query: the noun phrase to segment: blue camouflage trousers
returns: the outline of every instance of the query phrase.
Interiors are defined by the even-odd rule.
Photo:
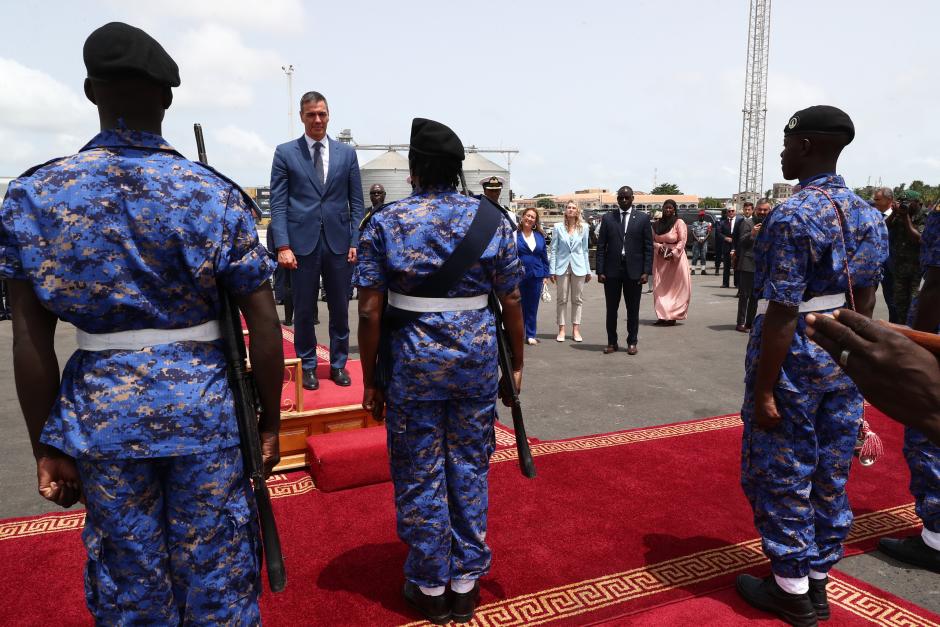
[[[260,625],[258,601],[260,590],[260,547],[254,499],[244,475],[239,447],[196,455],[149,459],[77,460],[87,504],[86,522],[83,537],[88,557],[85,576],[86,602],[98,625],[158,624],[163,625],[203,625],[207,624]]]
[[[783,577],[806,577],[810,569],[823,573],[828,572],[843,555],[842,543],[849,532],[853,518],[845,490],[860,422],[863,414],[863,399],[855,387],[827,392],[795,392],[778,387],[775,391],[776,404],[782,420],[776,428],[766,431],[753,424],[754,402],[752,387],[748,385],[741,414],[744,424],[741,467],[743,488],[753,510],[755,524],[762,538],[763,551],[771,562],[774,573]]]
[[[390,400],[387,406],[388,447],[396,502],[398,537],[410,547],[404,567],[405,578],[420,586],[431,587],[446,585],[450,580],[475,580],[489,572],[491,552],[485,541],[487,525],[489,459],[495,448],[494,424],[496,412],[494,399],[469,398],[440,401]]]
[[[915,511],[929,531],[940,533],[940,447],[930,442],[922,432],[907,426],[905,430],[903,451],[911,473],[910,490],[915,499]]]

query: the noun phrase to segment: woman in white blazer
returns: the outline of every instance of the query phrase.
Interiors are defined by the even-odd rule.
[[[559,343],[565,341],[567,304],[571,302],[572,339],[576,342],[583,341],[580,331],[584,284],[591,279],[589,260],[589,225],[583,221],[580,210],[575,203],[569,202],[566,207],[564,221],[555,225],[552,240],[552,282],[557,284],[557,295],[556,318],[559,329],[556,339]]]

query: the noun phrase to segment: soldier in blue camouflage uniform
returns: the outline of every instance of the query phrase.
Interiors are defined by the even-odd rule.
[[[911,473],[910,490],[915,499],[915,511],[924,524],[921,535],[900,539],[882,539],[879,543],[880,550],[895,558],[940,573],[940,446],[933,444],[921,430],[909,426],[905,428],[904,453]],[[934,333],[940,332],[940,210],[934,210],[928,214],[920,248],[920,262],[923,281],[920,292],[912,304],[909,323],[913,329]]]
[[[479,592],[478,579],[490,570],[490,550],[486,543],[489,458],[495,447],[494,426],[498,377],[494,315],[485,305],[485,296],[494,290],[503,305],[505,321],[513,347],[517,383],[521,383],[523,326],[518,286],[525,274],[517,255],[515,235],[507,219],[503,219],[480,257],[448,292],[448,298],[417,300],[446,301],[391,334],[392,378],[384,393],[375,386],[375,365],[384,296],[408,295],[447,260],[467,233],[482,201],[456,193],[456,181],[465,152],[459,139],[449,128],[431,120],[414,120],[409,158],[415,194],[386,206],[368,216],[359,243],[359,256],[354,283],[360,291],[359,339],[365,387],[363,407],[380,416],[383,400],[387,407],[388,445],[396,500],[398,536],[410,547],[405,566],[404,598],[430,621],[441,624],[451,619],[463,623],[472,618]],[[457,301],[468,298],[484,302],[463,306]]]
[[[97,624],[259,624],[260,576],[255,504],[242,468],[238,431],[217,322],[219,314],[218,283],[230,291],[243,310],[252,333],[251,357],[256,369],[274,373],[257,377],[265,414],[260,428],[268,467],[277,461],[278,400],[283,359],[276,312],[267,281],[275,266],[260,243],[242,191],[222,177],[178,154],[160,135],[161,120],[179,80],[177,66],[160,45],[142,30],[113,22],[93,32],[85,43],[86,94],[98,107],[102,130],[77,154],[40,165],[12,183],[0,212],[0,275],[9,279],[14,297],[14,365],[19,395],[37,462],[39,491],[45,498],[67,507],[83,496],[87,509],[84,539],[88,558],[85,581],[87,604]],[[79,349],[70,358],[60,379],[52,340],[58,318],[77,327]]]
[[[786,128],[781,168],[786,179],[800,178],[801,190],[768,215],[755,242],[755,292],[761,300],[746,355],[745,399],[743,404],[742,487],[752,506],[765,553],[771,561],[773,575],[763,580],[745,574],[738,577],[738,592],[753,606],[776,613],[793,625],[815,625],[818,618],[829,617],[825,591],[827,573],[842,556],[842,542],[848,533],[853,519],[844,489],[863,412],[863,399],[854,384],[823,349],[806,338],[805,314],[811,311],[831,311],[844,304],[849,287],[845,263],[851,276],[855,307],[870,318],[883,262],[887,255],[887,233],[880,215],[846,186],[842,178],[835,174],[838,155],[854,136],[854,125],[845,113],[833,107],[817,106],[795,113]],[[841,211],[842,218],[827,197],[818,188],[828,193]]]

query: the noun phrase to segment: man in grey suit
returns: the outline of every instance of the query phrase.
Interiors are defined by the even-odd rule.
[[[624,298],[627,310],[627,354],[637,355],[639,308],[643,286],[652,272],[652,231],[649,215],[633,208],[634,191],[628,185],[618,189],[617,199],[620,210],[611,211],[604,215],[600,224],[596,256],[596,268],[599,283],[604,284],[606,305],[606,320],[608,343],[603,354],[609,354],[618,350],[617,335],[617,320],[621,294]]]
[[[750,332],[756,313],[758,297],[754,293],[754,278],[756,268],[754,258],[754,245],[755,239],[759,233],[762,223],[771,209],[771,205],[769,199],[760,199],[753,214],[740,221],[736,230],[739,235],[736,243],[737,269],[739,276],[738,308],[736,330],[745,333]]]
[[[318,390],[315,320],[321,270],[325,286],[329,313],[330,357],[330,379],[338,385],[347,386],[351,383],[345,367],[349,348],[348,304],[352,273],[364,209],[358,160],[354,148],[327,137],[329,117],[328,103],[322,94],[313,91],[303,94],[300,103],[300,115],[306,133],[296,140],[277,146],[274,156],[271,177],[271,229],[280,265],[292,270],[291,280],[294,302],[295,346],[297,355],[302,361],[304,388]]]

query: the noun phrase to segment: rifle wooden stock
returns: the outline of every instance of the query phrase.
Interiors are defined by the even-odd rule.
[[[940,335],[922,331],[914,330],[909,327],[888,322],[880,319],[878,323],[886,327],[903,335],[920,346],[926,349],[939,358],[940,358]]]
[[[512,364],[512,353],[505,328],[503,324],[501,305],[492,291],[489,297],[490,307],[494,314],[495,318],[499,365],[502,375],[500,381],[502,396],[509,399],[513,422],[513,426],[521,473],[528,478],[535,478],[536,471],[530,447],[527,438],[520,400],[513,375]]]
[[[281,592],[286,586],[286,574],[280,542],[269,494],[266,484],[258,423],[258,411],[259,403],[254,378],[247,368],[247,353],[240,323],[240,313],[236,304],[227,291],[219,286],[219,294],[221,310],[220,324],[227,367],[227,377],[234,399],[245,473],[251,484],[257,506],[264,558],[270,587],[273,592]],[[201,126],[198,122],[194,127],[200,163],[207,164],[205,148]]]

